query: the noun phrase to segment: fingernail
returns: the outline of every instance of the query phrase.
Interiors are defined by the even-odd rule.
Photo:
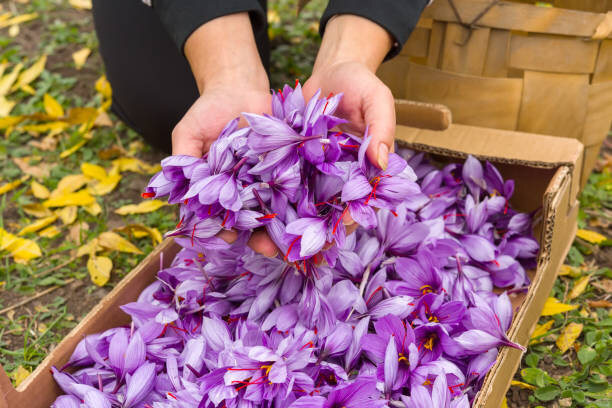
[[[389,149],[387,145],[383,143],[380,143],[378,149],[378,162],[379,166],[382,170],[386,170],[388,163],[388,161]]]

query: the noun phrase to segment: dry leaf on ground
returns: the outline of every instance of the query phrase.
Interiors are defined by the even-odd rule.
[[[40,248],[36,242],[23,238],[18,237],[1,228],[0,229],[0,251],[6,250],[12,255],[15,262],[22,263],[26,263],[33,258],[40,257],[42,254]]]
[[[34,165],[29,164],[31,158],[27,157],[21,158],[14,157],[13,161],[20,169],[24,174],[32,176],[37,179],[43,179],[48,178],[50,174],[50,170],[52,165],[49,163],[38,163]]]
[[[25,175],[20,179],[7,183],[0,185],[0,195],[4,194],[10,191],[11,191],[19,186],[25,181],[29,178],[29,175]]]
[[[35,180],[33,180],[30,185],[31,187],[32,193],[36,198],[41,199],[45,199],[49,198],[50,194],[50,192],[46,187]]]
[[[531,336],[532,342],[532,343],[536,343],[540,341],[539,337],[544,335],[550,330],[554,323],[554,319],[540,325],[537,325],[534,331]]]
[[[86,190],[80,190],[82,191],[71,193],[65,193],[59,196],[51,198],[43,202],[42,204],[47,207],[61,207],[68,206],[72,205],[83,206],[89,205],[95,202],[95,198]]]
[[[99,244],[105,248],[112,250],[129,253],[142,254],[142,251],[133,244],[118,234],[110,231],[101,233],[98,238],[99,240]]]
[[[74,153],[84,145],[87,143],[87,139],[82,139],[82,140],[76,143],[76,144],[62,152],[60,155],[60,158],[65,158],[69,156]]]
[[[576,236],[590,243],[596,244],[597,245],[607,240],[607,237],[597,232],[589,230],[581,229],[579,229],[576,234]]]
[[[35,62],[31,67],[21,72],[16,82],[12,87],[11,90],[15,90],[21,88],[23,89],[33,81],[41,74],[45,67],[47,56],[43,55],[40,59]]]
[[[54,222],[59,216],[54,214],[48,217],[42,218],[37,220],[21,229],[17,235],[20,236],[25,235],[25,234],[38,231],[46,227]]]
[[[572,322],[571,321],[564,329],[557,339],[556,344],[559,349],[561,353],[565,353],[568,349],[574,345],[574,343],[581,333],[583,328],[583,324]]]
[[[143,201],[138,204],[132,204],[123,206],[114,211],[116,213],[120,215],[138,214],[147,213],[155,211],[164,206],[169,205],[165,202],[160,200],[149,200],[147,201]]]
[[[87,262],[87,266],[90,276],[93,283],[99,286],[104,286],[108,282],[112,268],[112,262],[110,258],[102,256],[98,256],[92,255]]]
[[[43,98],[43,102],[46,113],[52,117],[59,118],[64,116],[64,110],[60,103],[47,93],[45,93]]]
[[[38,235],[41,237],[48,238],[52,238],[56,236],[61,233],[61,230],[56,227],[57,226],[52,225],[40,231]]]
[[[160,232],[157,228],[153,228],[140,224],[129,224],[120,228],[116,228],[115,231],[122,232],[129,234],[135,238],[139,238],[147,236],[150,236],[153,242],[154,246],[162,241],[162,236]]]
[[[29,376],[31,372],[27,369],[20,365],[19,365],[17,369],[12,373],[12,376],[15,382],[15,386],[17,387]]]
[[[51,193],[50,198],[53,198],[61,196],[64,194],[73,192],[78,190],[82,187],[87,183],[87,178],[82,174],[69,174],[71,175],[64,176],[59,182],[57,186]]]
[[[107,79],[105,75],[103,75],[96,81],[95,86],[96,91],[102,95],[104,99],[110,99],[112,95],[112,90],[110,84]]]
[[[585,290],[588,284],[591,277],[591,275],[587,275],[582,277],[576,281],[572,289],[569,293],[567,299],[570,300],[574,299],[581,295]]]
[[[72,58],[75,64],[76,69],[79,70],[82,68],[91,52],[91,49],[87,48],[80,49],[82,50],[77,51],[72,54]]]
[[[48,208],[39,203],[33,204],[28,204],[21,206],[24,212],[29,215],[37,218],[41,218],[50,216],[54,213]]]
[[[92,1],[90,0],[69,0],[69,4],[75,8],[83,10],[91,10],[92,8]]]
[[[576,305],[571,305],[562,303],[554,297],[549,297],[546,301],[541,315],[546,316],[558,314],[577,309],[580,306]]]
[[[77,217],[77,206],[66,206],[56,211],[56,214],[58,214],[61,220],[64,225],[69,225],[73,223],[76,219]]]

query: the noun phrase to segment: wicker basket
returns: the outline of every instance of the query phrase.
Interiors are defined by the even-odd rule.
[[[556,0],[553,7],[534,6],[534,1],[456,0],[436,0],[425,11],[417,27],[399,56],[381,66],[378,74],[391,89],[396,98],[443,104],[451,109],[455,123],[544,134],[578,139],[586,146],[582,180],[583,185],[594,166],[602,142],[610,129],[612,114],[612,10],[612,0]]]

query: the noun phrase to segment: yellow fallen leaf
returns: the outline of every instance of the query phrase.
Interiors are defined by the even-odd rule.
[[[561,353],[565,353],[574,343],[581,333],[583,328],[583,324],[572,322],[571,321],[564,329],[557,339],[556,344],[559,349]]]
[[[75,8],[85,10],[91,10],[92,8],[92,1],[90,0],[69,0],[69,4],[73,6]]]
[[[40,59],[35,62],[31,67],[21,72],[16,82],[11,89],[13,91],[20,88],[23,88],[28,85],[33,81],[41,74],[45,67],[47,56],[43,55]]]
[[[106,179],[108,175],[105,169],[101,166],[90,163],[85,162],[81,164],[81,170],[84,175],[100,181]]]
[[[5,231],[4,229],[0,228],[0,251],[6,250],[12,255],[14,260],[19,263],[26,263],[33,258],[40,257],[42,254],[40,248],[36,242],[23,238],[18,237]]]
[[[147,213],[155,211],[162,207],[167,205],[167,202],[159,200],[146,200],[148,201],[143,201],[136,205],[132,204],[123,206],[114,211],[120,215],[136,214]]]
[[[30,132],[36,134],[50,132],[54,134],[57,134],[61,132],[66,129],[70,125],[66,122],[62,121],[52,121],[54,122],[43,123],[41,124],[23,125],[19,127],[20,130]]]
[[[535,390],[537,388],[534,386],[520,381],[514,380],[511,381],[511,386],[517,386],[517,387],[531,390]]]
[[[20,28],[18,24],[15,24],[9,27],[8,33],[11,38],[17,37],[20,31]]]
[[[58,197],[66,193],[77,191],[87,183],[87,177],[82,174],[72,174],[63,177],[59,182],[57,186],[51,193],[50,198]]]
[[[89,186],[89,191],[94,195],[105,195],[113,191],[116,187],[121,179],[121,175],[117,174],[113,174],[115,175],[110,175],[103,180],[94,183]]]
[[[25,213],[29,215],[37,218],[41,218],[50,216],[54,213],[48,208],[39,203],[34,204],[28,204],[21,206]]]
[[[122,252],[133,253],[138,254],[142,254],[142,251],[133,244],[127,240],[116,233],[109,231],[101,233],[99,237],[99,244],[105,248],[112,250],[116,250]]]
[[[19,365],[17,369],[12,373],[12,376],[15,382],[15,386],[18,387],[31,373],[29,370],[20,365]]]
[[[31,94],[29,95],[34,95],[36,92],[34,88],[33,88],[28,84],[21,86],[21,90],[25,92]]]
[[[569,293],[567,299],[570,300],[574,299],[581,295],[585,290],[588,284],[591,274],[584,276],[577,280],[574,285],[572,289]]]
[[[87,267],[90,275],[90,277],[93,283],[99,286],[104,286],[108,282],[112,268],[112,262],[110,258],[102,256],[94,256],[96,255],[90,257],[87,263]]]
[[[8,116],[16,104],[16,103],[17,102],[8,100],[5,96],[1,95],[0,96],[0,117],[4,117]]]
[[[10,117],[0,117],[0,129],[5,129],[9,127],[14,126],[22,122],[27,117],[23,116],[12,116]]]
[[[160,232],[157,228],[153,228],[140,224],[129,224],[123,227],[115,229],[115,231],[122,232],[129,234],[135,238],[139,238],[147,236],[151,237],[154,246],[162,241],[162,236]]]
[[[43,102],[45,110],[47,114],[53,117],[59,118],[64,116],[64,110],[60,103],[50,95],[48,93],[44,93]]]
[[[34,179],[31,183],[31,187],[32,193],[36,198],[41,199],[45,199],[49,198],[50,194],[50,191],[43,185],[39,183],[35,180]]]
[[[72,125],[81,124],[85,124],[89,123],[93,124],[98,115],[98,109],[91,107],[78,107],[68,110],[66,116],[65,121]],[[80,133],[85,133],[84,131]]]
[[[548,332],[554,324],[554,319],[540,325],[537,325],[533,332],[531,336],[532,343],[536,343],[540,341],[541,340],[537,338],[541,336],[542,336]]]
[[[64,225],[69,225],[73,223],[76,219],[77,215],[77,206],[66,206],[56,211],[56,213],[59,217]]]
[[[569,265],[564,264],[560,267],[558,275],[561,276],[574,276],[577,272],[579,276],[580,274],[574,267]]]
[[[159,164],[151,165],[139,159],[131,157],[121,157],[112,161],[112,165],[118,167],[120,172],[129,171],[141,174],[153,174],[161,170],[161,166]]]
[[[98,202],[94,202],[88,205],[84,206],[83,205],[83,209],[93,216],[97,216],[98,215],[102,212],[102,209]]]
[[[110,117],[105,111],[101,110],[100,110],[98,115],[94,122],[94,125],[100,127],[112,127],[113,123]]]
[[[34,165],[30,165],[30,162],[35,158],[31,157],[26,157],[20,158],[14,157],[13,161],[20,169],[24,174],[32,176],[38,179],[43,179],[48,178],[50,174],[51,164],[49,163],[44,163],[40,162]]]
[[[110,84],[107,79],[105,75],[103,75],[96,81],[95,86],[96,91],[102,95],[104,99],[110,99],[112,95],[112,90]]]
[[[61,207],[73,205],[81,206],[85,206],[94,203],[95,199],[89,192],[85,190],[80,190],[82,191],[71,193],[65,193],[57,197],[50,198],[42,203],[45,207]]]
[[[0,22],[0,29],[3,28],[26,22],[34,19],[38,17],[39,16],[35,13],[32,13],[28,14],[24,14],[13,17]]]
[[[99,242],[98,238],[95,238],[78,248],[76,255],[76,257],[81,257],[81,256],[94,254],[99,251],[103,249],[99,244]]]
[[[548,316],[566,312],[577,309],[580,306],[576,305],[571,305],[562,303],[554,297],[549,297],[546,301],[541,316]]]
[[[10,191],[11,191],[19,186],[30,177],[29,175],[25,175],[20,178],[20,179],[7,183],[4,184],[0,186],[0,195],[4,194]]]
[[[79,70],[82,68],[91,52],[91,49],[87,48],[84,48],[80,50],[73,53],[72,56],[76,69]]]
[[[84,145],[87,143],[87,139],[83,139],[68,149],[62,152],[59,157],[63,159],[69,156],[74,153]]]
[[[56,150],[57,144],[58,143],[56,138],[51,134],[50,134],[39,140],[41,141],[33,140],[29,141],[28,144],[40,150],[45,151],[52,151]]]
[[[506,397],[504,396],[502,400],[501,407],[502,408],[508,408],[507,401]]]
[[[589,230],[582,229],[578,229],[576,236],[590,243],[597,244],[597,245],[607,240],[607,237],[597,232]]]
[[[40,237],[48,238],[52,238],[56,236],[61,233],[61,230],[56,227],[57,226],[52,225],[40,231],[39,234]]]
[[[24,235],[28,233],[35,232],[46,227],[54,222],[59,216],[54,214],[48,217],[42,218],[28,225],[21,229],[17,235],[20,236]]]
[[[13,68],[11,72],[1,78],[0,79],[0,95],[7,95],[13,85],[17,79],[20,72],[24,65],[20,63]]]

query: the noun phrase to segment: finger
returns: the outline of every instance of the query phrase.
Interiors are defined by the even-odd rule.
[[[238,233],[236,231],[232,230],[223,230],[217,234],[217,237],[221,238],[221,239],[230,244],[234,243],[238,237]]]
[[[368,148],[367,155],[370,161],[375,164],[381,169],[385,170],[388,164],[388,156],[393,147],[395,131],[395,112],[394,99],[389,89],[379,80],[375,79],[376,81],[371,90],[365,94],[363,104],[363,114],[365,123],[369,125],[369,135],[373,136]]]
[[[197,157],[201,157],[204,150],[204,141],[198,134],[196,130],[191,127],[185,120],[181,120],[174,128],[172,134],[172,155],[187,155]]]
[[[265,231],[255,231],[251,236],[248,242],[249,247],[250,247],[255,251],[267,257],[275,257],[279,254],[279,250],[271,239]]]

